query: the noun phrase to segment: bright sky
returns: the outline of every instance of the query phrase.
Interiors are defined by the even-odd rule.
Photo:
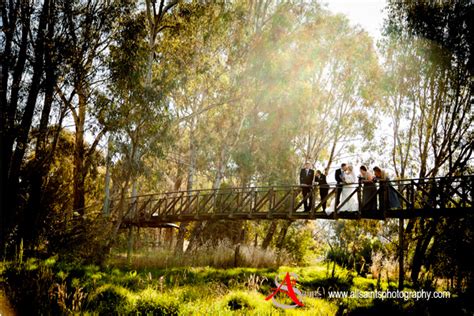
[[[368,31],[370,35],[374,37],[376,40],[380,38],[385,14],[383,10],[387,2],[386,0],[345,0],[347,1],[339,0],[322,0],[322,3],[326,4],[329,10],[335,13],[341,13],[346,15],[353,24],[358,24],[363,28]]]

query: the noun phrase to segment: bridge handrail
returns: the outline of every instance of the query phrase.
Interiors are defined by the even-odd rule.
[[[261,186],[235,187],[212,189],[201,189],[185,190],[155,193],[143,194],[125,197],[126,200],[131,200],[139,198],[144,198],[154,196],[186,195],[190,196],[194,193],[199,193],[206,194],[216,192],[224,194],[228,192],[240,191],[266,191],[272,189],[276,190],[289,189],[293,188],[298,189],[305,187],[319,188],[319,184],[309,185],[295,185],[281,185]],[[400,179],[384,181],[375,181],[378,182],[383,182],[387,184],[392,184],[392,186],[403,184],[410,184],[414,182],[418,184],[421,182],[428,183],[434,181],[444,180],[453,182],[457,182],[457,180],[468,178],[474,178],[474,175],[469,175],[465,176],[436,177],[422,178]],[[336,188],[338,183],[330,182],[323,187],[327,188]],[[343,185],[360,185],[362,182],[354,182],[352,183],[346,183]],[[111,200],[117,200],[116,198]]]

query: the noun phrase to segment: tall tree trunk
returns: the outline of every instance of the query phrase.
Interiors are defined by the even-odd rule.
[[[286,236],[286,235],[291,224],[291,221],[288,220],[283,223],[279,234],[279,238],[276,246],[278,250],[281,250],[284,244],[284,243]]]
[[[219,189],[225,172],[226,166],[226,149],[224,144],[220,152],[218,163],[217,171],[214,183],[213,184],[213,189]]]
[[[1,255],[6,254],[6,237],[13,227],[17,206],[15,199],[16,193],[10,185],[9,173],[12,160],[13,147],[15,136],[15,122],[14,118],[17,107],[18,95],[25,65],[30,21],[29,4],[18,1],[11,1],[7,4],[5,1],[1,3],[2,11],[3,31],[5,35],[4,50],[1,56],[2,70],[1,78],[2,85],[0,91],[0,220],[1,224],[0,231],[0,239]],[[12,47],[14,43],[14,36],[18,30],[16,28],[18,16],[18,12],[20,12],[20,22],[22,26],[20,43],[19,43],[17,59],[15,65],[15,54],[12,53]],[[10,80],[10,72],[13,67],[13,76]],[[11,82],[11,89],[9,89],[9,82]],[[9,101],[7,98],[9,92]]]
[[[263,250],[267,249],[271,242],[275,233],[277,226],[277,222],[275,221],[273,221],[271,222],[266,235],[263,241],[261,246]]]
[[[35,166],[32,171],[31,180],[31,191],[28,206],[26,211],[28,220],[24,224],[26,228],[25,244],[29,247],[35,246],[35,240],[43,218],[45,217],[48,210],[41,206],[41,193],[43,188],[44,178],[50,168],[51,162],[54,155],[55,147],[51,146],[49,154],[46,147],[48,132],[49,117],[51,112],[56,82],[56,65],[52,55],[54,53],[49,49],[45,49],[45,78],[43,85],[45,91],[44,96],[44,101],[37,136],[35,155]],[[48,30],[46,39],[46,43],[49,48],[54,47],[53,42],[55,23],[55,5],[54,1],[45,1],[43,5],[47,6],[50,2],[48,16]]]
[[[11,162],[9,178],[9,187],[10,193],[8,197],[14,204],[10,207],[17,207],[16,205],[18,196],[19,176],[25,153],[28,146],[28,138],[37,101],[38,95],[40,91],[40,84],[43,75],[43,71],[45,47],[45,31],[49,9],[49,1],[45,1],[42,8],[35,44],[34,59],[32,66],[32,71],[31,84],[20,125],[17,131],[16,145]],[[18,218],[20,225],[20,238],[28,234],[27,229],[23,224],[31,220],[23,210]]]
[[[196,165],[196,153],[195,134],[196,122],[197,124],[195,117],[191,121],[189,140],[189,153],[190,157],[188,169],[187,186],[187,191],[193,190],[194,181],[194,177]],[[183,252],[184,240],[186,232],[188,227],[188,223],[181,223],[178,233],[176,243],[175,254],[182,254]],[[197,238],[193,237],[192,239],[193,241]]]
[[[425,230],[421,237],[418,239],[413,258],[412,263],[411,272],[411,276],[412,282],[416,285],[418,285],[420,271],[423,264],[423,260],[426,256],[426,252],[431,241],[431,240],[435,234],[436,228],[438,221],[439,220],[435,219],[429,223],[429,228]]]
[[[106,167],[104,195],[103,215],[105,216],[109,216],[110,212],[109,208],[110,198],[110,188],[111,174],[110,170],[111,164],[111,153],[112,149],[111,142],[111,138],[109,134],[107,145],[106,166]]]
[[[206,222],[197,222],[196,225],[192,231],[191,235],[189,239],[189,243],[187,248],[185,252],[187,254],[189,254],[200,246],[201,242],[199,239],[199,237],[202,232],[206,226]]]
[[[73,197],[73,207],[81,216],[84,215],[85,199],[85,177],[87,173],[85,163],[85,147],[84,140],[85,124],[87,100],[86,89],[82,85],[86,83],[84,81],[80,81],[80,86],[76,87],[78,94],[78,107],[75,138],[74,159],[74,167],[73,180],[74,184]]]
[[[331,148],[330,154],[326,168],[326,170],[329,170],[332,164],[335,157],[335,152],[337,144],[339,140],[339,127],[337,127],[333,141]]]

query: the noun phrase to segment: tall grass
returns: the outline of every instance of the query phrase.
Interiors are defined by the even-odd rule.
[[[236,246],[228,240],[222,240],[216,245],[208,243],[201,246],[191,252],[178,255],[173,251],[167,249],[159,248],[132,255],[132,259],[129,263],[125,254],[115,254],[109,261],[110,264],[117,266],[126,266],[133,269],[183,267],[184,266],[194,267],[201,266],[208,266],[218,268],[244,267],[263,268],[277,267],[281,265],[288,265],[292,262],[290,255],[284,251],[278,252],[272,249],[263,249],[250,245],[244,245]]]
[[[376,252],[372,254],[372,264],[370,268],[370,272],[372,273],[373,278],[377,279],[380,282],[384,276],[388,284],[392,280],[396,280],[398,276],[399,267],[396,258],[390,257],[385,256],[382,252]]]

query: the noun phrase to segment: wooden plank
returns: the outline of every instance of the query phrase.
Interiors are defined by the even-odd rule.
[[[339,204],[340,205],[336,208],[336,212],[340,212],[339,211],[344,204],[348,202],[352,197],[353,195],[357,193],[357,192],[356,188],[343,202]]]
[[[199,213],[205,214],[210,213],[205,210],[206,205],[210,202],[210,201],[214,195],[215,194],[208,194],[203,196],[206,197],[207,195],[207,198],[203,198],[202,201],[205,203],[201,206],[203,207],[198,209],[200,209]]]
[[[264,202],[268,200],[269,195],[269,191],[267,191],[261,199],[256,201],[256,206],[255,204],[254,210],[257,212],[259,212],[260,208],[263,206]]]
[[[227,192],[227,196],[224,201],[221,201],[222,206],[221,207],[222,213],[227,213],[227,209],[231,206],[229,204],[234,201],[235,201],[236,197],[234,193],[236,193],[232,191],[228,193]],[[233,196],[234,195],[233,199],[231,199],[227,205],[225,205],[229,198]]]
[[[190,195],[186,197],[187,199],[186,203],[187,205],[186,210],[187,208],[188,212],[183,212],[186,213],[192,213],[192,206],[194,202],[195,201],[196,201],[199,194],[199,192],[195,193],[197,194],[191,195]]]
[[[278,202],[274,203],[274,210],[278,209],[279,206],[285,201],[286,201],[287,197],[291,194],[291,191],[286,191],[286,193],[284,195]]]
[[[152,198],[153,197],[149,197],[144,203],[142,203],[141,207],[138,209],[135,215],[135,216],[139,218],[140,217],[141,217],[140,215],[145,208],[150,202]]]
[[[169,215],[169,211],[173,208],[174,208],[174,207],[182,197],[182,193],[181,196],[173,197],[173,201],[170,205],[169,203],[167,209],[165,209],[165,214],[168,215]]]
[[[339,210],[343,208],[351,197],[357,194],[360,208],[364,207],[361,200],[361,187],[359,186],[343,201],[331,216],[319,211],[322,207],[322,203],[327,201],[336,194],[334,189],[329,192],[325,199],[315,204],[316,189],[311,191],[313,199],[310,212],[295,212],[303,201],[299,202],[300,190],[295,190],[294,186],[286,187],[248,188],[238,188],[221,192],[219,197],[216,190],[208,190],[137,196],[134,200],[130,202],[116,204],[114,200],[110,201],[110,208],[124,207],[129,206],[127,214],[131,214],[131,208],[136,209],[133,218],[125,218],[123,225],[149,225],[149,222],[162,222],[180,220],[196,220],[233,219],[237,220],[250,219],[330,219],[342,218],[357,220],[358,218],[383,219],[380,212],[367,212],[348,214],[339,214]],[[409,180],[395,181],[389,182],[398,184],[397,189],[393,188],[402,203],[403,208],[396,210],[384,210],[384,214],[390,218],[436,217],[443,216],[463,216],[467,211],[471,211],[474,187],[474,176],[461,177]],[[370,198],[377,198],[380,188]],[[266,202],[269,206],[263,211]]]
[[[320,202],[315,208],[315,210],[319,210],[317,209],[322,208],[322,204],[325,202],[327,203],[330,197],[335,194],[335,189],[333,189],[333,190],[329,192],[327,196],[322,200]],[[326,212],[322,211],[320,211],[324,213]],[[317,213],[321,213],[319,212],[314,212]]]
[[[155,212],[159,209],[161,205],[166,199],[167,198],[160,198],[157,203],[156,203],[154,207],[152,207],[152,211],[146,216],[149,217],[154,216],[152,215],[156,213]]]
[[[394,189],[394,190],[399,197],[407,204],[410,205],[410,203],[399,191]]]
[[[418,189],[420,192],[424,193],[426,197],[431,198],[431,193],[427,192],[425,189],[420,186],[420,184],[415,183],[415,185]],[[433,209],[436,209],[436,206],[432,205],[429,201],[429,200],[424,199],[423,202],[427,204]],[[422,196],[423,198],[423,195]]]

